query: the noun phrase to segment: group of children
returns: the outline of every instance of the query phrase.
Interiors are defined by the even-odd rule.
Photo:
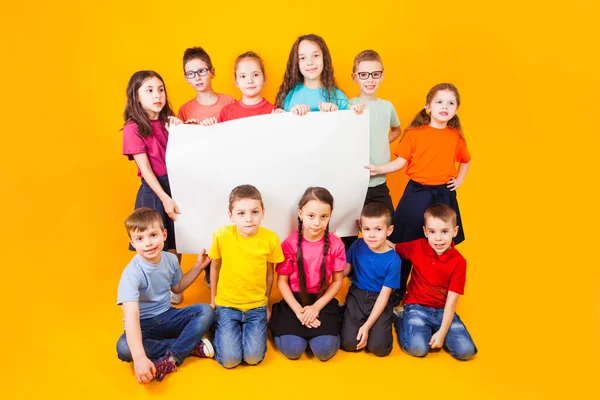
[[[234,78],[243,97],[237,102],[230,96],[213,92],[211,84],[215,71],[208,54],[199,47],[187,49],[183,58],[184,76],[198,95],[181,107],[176,117],[171,109],[162,77],[152,71],[137,71],[128,82],[123,132],[123,154],[136,161],[142,182],[136,198],[135,210],[125,221],[131,246],[137,253],[123,272],[119,285],[118,300],[124,311],[125,331],[117,343],[118,357],[132,363],[139,383],[161,380],[189,356],[214,357],[225,368],[259,363],[265,358],[268,324],[271,329],[276,347],[289,359],[298,359],[308,348],[317,359],[324,361],[334,356],[340,347],[348,352],[365,349],[380,357],[391,353],[394,319],[401,348],[413,356],[424,356],[432,349],[446,347],[452,356],[465,361],[478,353],[474,343],[455,311],[459,294],[463,294],[467,263],[454,247],[464,239],[456,195],[471,162],[456,112],[461,100],[453,84],[437,84],[427,95],[425,107],[417,115],[394,150],[397,158],[390,162],[389,145],[400,136],[400,122],[392,104],[375,96],[385,74],[381,58],[374,50],[363,51],[355,57],[352,75],[360,94],[351,100],[336,86],[329,49],[322,38],[312,34],[299,37],[291,48],[285,75],[273,105],[261,95],[266,79],[262,60],[254,51],[241,54],[234,63]],[[339,238],[328,230],[335,199],[325,187],[309,187],[298,201],[298,229],[280,244],[276,234],[260,226],[265,210],[260,191],[250,184],[233,188],[229,200],[229,216],[232,224],[215,231],[209,252],[200,254],[195,265],[183,275],[175,249],[173,222],[180,210],[171,196],[165,160],[169,124],[183,123],[209,125],[235,119],[270,113],[291,112],[301,116],[311,111],[330,112],[349,109],[360,115],[367,107],[370,117],[370,182],[360,220],[361,237]],[[180,294],[204,271],[211,290],[211,305],[200,304],[178,309],[170,305],[181,301]],[[405,167],[410,180],[395,211],[384,176]],[[346,276],[352,278],[344,308],[335,298]],[[275,272],[283,300],[268,307]],[[393,309],[402,298],[404,308]]]

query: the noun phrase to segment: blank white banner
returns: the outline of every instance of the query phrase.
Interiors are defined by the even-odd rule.
[[[369,127],[368,110],[362,115],[356,115],[351,111],[313,112],[301,117],[289,113],[265,115],[240,119],[205,127],[194,125],[171,126],[166,159],[172,195],[181,212],[175,223],[177,252],[184,254],[197,254],[204,248],[209,248],[214,230],[231,223],[228,214],[228,197],[234,187],[243,184],[253,184],[261,192],[266,210],[262,226],[276,232],[282,241],[297,227],[297,204],[305,189],[310,186],[323,186],[331,192],[335,200],[330,229],[340,236],[357,235],[356,220],[360,214],[368,186],[369,172],[364,167],[369,161]]]

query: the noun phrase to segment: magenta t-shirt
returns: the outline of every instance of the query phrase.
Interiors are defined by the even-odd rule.
[[[221,110],[217,120],[219,122],[223,122],[236,119],[254,116],[266,114],[270,114],[276,107],[263,98],[262,101],[255,105],[246,105],[240,100],[226,106]]]
[[[307,292],[311,294],[318,293],[320,281],[320,273],[323,256],[324,237],[320,240],[313,243],[303,238],[302,245],[302,251],[306,278]],[[289,282],[292,292],[300,292],[299,284],[297,263],[298,239],[298,233],[295,232],[282,243],[282,248],[284,256],[284,261],[276,266],[276,270],[278,274],[289,275]],[[340,238],[329,232],[329,240],[330,246],[326,263],[326,278],[329,285],[333,271],[343,271],[346,266],[346,257],[344,245]]]
[[[168,139],[168,131],[159,120],[151,120],[152,133],[147,137],[141,137],[138,133],[138,127],[136,123],[132,121],[127,122],[123,128],[123,155],[127,156],[129,160],[133,160],[133,154],[146,153],[148,157],[152,170],[157,177],[162,176],[167,174],[166,163],[166,150]],[[138,176],[142,177],[141,172],[138,165]]]

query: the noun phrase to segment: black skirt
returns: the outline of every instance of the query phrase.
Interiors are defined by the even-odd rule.
[[[457,214],[457,225],[460,227],[458,233],[453,243],[458,244],[465,240],[464,229],[462,222],[457,200],[457,192],[449,190],[446,184],[440,185],[424,185],[411,180],[407,184],[403,195],[399,202],[393,217],[394,230],[388,239],[394,243],[400,243],[414,240],[425,237],[423,232],[424,220],[424,213],[432,204],[444,204],[449,206],[455,210]]]
[[[167,238],[164,244],[164,251],[176,248],[175,243],[175,235],[174,222],[166,213],[161,200],[158,197],[143,178],[142,182],[137,194],[135,203],[134,210],[141,207],[149,207],[155,210],[160,214],[161,214],[164,226],[167,231]],[[164,175],[157,178],[163,190],[170,196],[171,196],[169,181],[167,175]],[[129,250],[135,250],[130,244],[129,246]]]
[[[301,323],[285,300],[283,300],[273,305],[270,325],[273,336],[292,335],[298,336],[304,338],[310,338],[325,335],[339,336],[341,328],[341,316],[338,305],[338,300],[334,298],[320,311],[318,319],[322,324],[317,328],[308,328]],[[317,294],[309,294],[309,304],[313,304],[317,299]],[[293,293],[297,301],[301,303],[299,293]]]

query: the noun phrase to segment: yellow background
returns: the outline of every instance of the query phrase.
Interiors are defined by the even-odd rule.
[[[597,172],[599,86],[597,2],[578,0],[559,3],[506,0],[488,5],[479,1],[393,1],[297,2],[287,1],[231,2],[110,0],[101,2],[14,2],[3,6],[0,27],[2,51],[2,193],[5,297],[2,336],[2,392],[9,398],[138,398],[162,396],[182,399],[243,396],[254,398],[324,398],[382,396],[398,398],[595,398],[599,350],[598,197],[593,172]],[[464,101],[459,111],[474,163],[459,193],[467,239],[459,248],[468,260],[468,284],[458,309],[481,351],[475,360],[462,364],[443,351],[415,360],[396,348],[388,358],[340,352],[327,364],[306,358],[292,363],[270,347],[262,366],[225,371],[215,361],[191,359],[161,384],[137,385],[130,365],[117,361],[114,344],[121,331],[121,309],[115,305],[118,277],[132,254],[126,250],[127,238],[121,223],[132,208],[138,183],[134,164],[121,155],[121,128],[127,80],[136,69],[154,69],[163,75],[175,110],[195,94],[182,77],[181,57],[186,47],[201,45],[210,53],[217,72],[214,89],[240,97],[231,80],[234,56],[251,48],[264,56],[269,81],[264,95],[272,101],[280,84],[289,49],[297,36],[312,31],[324,37],[330,48],[339,85],[350,97],[358,93],[350,78],[353,55],[366,48],[376,49],[383,57],[386,75],[378,95],[393,102],[405,127],[422,105],[429,87],[445,80],[457,84]],[[200,281],[186,292],[186,304],[207,300],[208,291]],[[390,178],[394,199],[398,201],[406,180],[403,171]],[[194,259],[185,255],[182,267],[187,271]]]

